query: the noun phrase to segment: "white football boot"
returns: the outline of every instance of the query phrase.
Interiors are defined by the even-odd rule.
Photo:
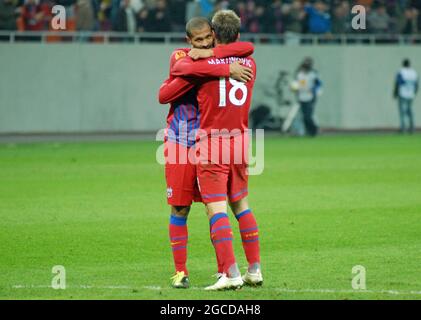
[[[217,279],[217,280],[224,275],[223,273],[219,272],[218,272],[213,275],[211,276],[213,277]]]
[[[242,280],[244,281],[244,284],[251,286],[261,286],[263,283],[263,279],[261,271],[258,268],[257,271],[254,273],[250,273],[247,269],[246,273],[242,276]]]
[[[241,276],[236,277],[234,278],[230,278],[225,275],[227,274],[222,274],[222,275],[214,285],[209,286],[205,288],[205,290],[210,291],[223,290],[236,289],[240,289],[243,285],[244,283],[241,277]]]

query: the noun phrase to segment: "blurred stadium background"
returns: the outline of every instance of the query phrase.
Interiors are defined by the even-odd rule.
[[[183,28],[186,20],[195,15],[211,16],[218,8],[233,8],[242,16],[244,28],[241,39],[255,42],[258,74],[252,107],[268,106],[276,118],[282,112],[277,94],[277,79],[281,71],[289,72],[287,78],[291,78],[304,57],[311,56],[324,84],[324,93],[317,104],[316,118],[323,129],[396,129],[399,124],[397,102],[392,99],[394,80],[404,58],[410,58],[414,67],[419,70],[418,62],[421,52],[419,1],[390,0],[386,1],[315,1],[307,3],[300,1],[183,1],[171,0],[143,1],[139,0],[41,1],[30,0],[17,3],[13,0],[1,0],[0,27],[17,31],[0,31],[1,60],[0,133],[115,132],[153,132],[165,126],[166,107],[160,106],[156,98],[159,85],[168,73],[168,57],[174,48],[185,46]],[[60,32],[48,31],[52,5],[57,3],[66,6],[67,30]],[[351,6],[360,3],[367,7],[367,30],[354,31],[351,27]],[[316,10],[314,19],[304,11],[304,4]],[[421,112],[415,112],[416,123],[421,123]],[[285,88],[287,98],[294,100],[289,91]],[[148,23],[141,22],[145,11]],[[34,18],[39,10],[39,20]]]
[[[247,289],[237,293],[205,293],[200,289],[212,281],[210,275],[214,273],[212,249],[208,241],[208,226],[198,205],[189,217],[190,265],[193,290],[181,294],[184,299],[281,299],[285,298],[388,299],[400,298],[419,299],[421,287],[419,273],[421,189],[421,142],[418,134],[409,137],[382,133],[399,129],[398,105],[393,96],[395,78],[404,58],[409,58],[414,68],[421,74],[420,0],[285,1],[79,0],[0,0],[0,182],[0,298],[122,298],[177,299],[181,295],[168,287],[173,264],[167,239],[168,208],[166,204],[163,168],[156,163],[155,154],[159,142],[151,141],[158,129],[164,128],[168,107],[158,104],[158,88],[168,73],[169,57],[174,48],[187,46],[184,40],[184,21],[195,15],[211,16],[214,11],[223,8],[236,9],[243,19],[242,39],[254,42],[258,72],[252,107],[267,106],[275,117],[282,117],[284,106],[280,100],[280,88],[286,100],[295,101],[287,87],[303,57],[312,57],[325,87],[316,107],[316,119],[324,132],[382,132],[375,135],[328,135],[315,139],[279,139],[276,133],[266,141],[264,174],[250,180],[250,197],[262,234],[262,259],[268,282],[262,289]],[[368,270],[368,291],[354,293],[350,287],[352,266],[363,264]],[[51,291],[51,267],[58,264],[66,266],[69,290]],[[50,29],[51,7],[57,3],[66,7],[67,31],[55,31]],[[367,8],[367,30],[357,31],[351,29],[351,6],[361,4]],[[418,98],[413,105],[416,125],[421,123]],[[316,10],[313,17],[305,13],[304,4]],[[101,143],[78,143],[97,138],[106,141]],[[278,80],[282,71],[288,80],[283,84]],[[65,137],[77,143],[56,143]],[[112,141],[121,140],[142,138],[142,142]],[[235,252],[242,252],[237,240]],[[45,141],[53,143],[15,143]]]

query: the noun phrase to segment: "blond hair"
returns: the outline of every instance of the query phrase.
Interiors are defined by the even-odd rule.
[[[233,42],[237,40],[241,25],[241,20],[235,12],[231,10],[220,10],[215,13],[212,19],[212,26],[215,33],[215,36],[218,42],[225,44]]]

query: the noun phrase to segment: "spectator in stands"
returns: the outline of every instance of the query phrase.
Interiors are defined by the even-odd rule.
[[[287,4],[283,6],[284,21],[284,30],[291,33],[295,34],[299,34],[303,32],[303,26],[305,19],[306,14],[303,6],[301,0],[294,0],[291,4]]]
[[[113,31],[114,30],[116,30],[116,26],[119,12],[121,7],[121,0],[111,0],[111,8],[110,17]]]
[[[236,5],[234,4],[238,1],[231,1],[231,3],[227,0],[220,0],[215,4],[214,8],[214,12],[218,10],[215,10],[216,7],[219,10],[226,10],[231,9],[231,5]]]
[[[332,32],[336,34],[345,34],[349,32],[350,31],[351,17],[350,12],[351,14],[351,9],[348,1],[340,1],[340,3],[336,5],[333,9],[333,13]]]
[[[111,14],[111,0],[100,0],[99,3],[99,9],[97,17],[98,17],[99,26],[100,30],[105,31],[109,31],[112,29]]]
[[[403,62],[403,67],[398,73],[396,77],[395,82],[394,97],[398,100],[398,104],[400,120],[400,132],[405,134],[406,128],[405,119],[408,118],[408,132],[412,134],[415,128],[413,115],[412,108],[413,101],[418,91],[419,84],[419,80],[417,72],[411,68],[409,59],[405,59]]]
[[[95,27],[95,22],[94,11],[91,0],[78,0],[76,4],[75,10],[76,12],[76,30],[81,31],[93,31]]]
[[[265,17],[264,18],[265,8],[262,6],[256,6],[255,2],[253,1],[249,1],[247,5],[247,26],[246,24],[247,31],[245,32],[258,33],[264,33],[263,26],[264,21]]]
[[[283,21],[282,4],[280,0],[274,0],[272,4],[265,9],[262,7],[264,12],[263,17],[262,25],[262,29],[264,33],[276,33],[278,34],[283,33]]]
[[[239,1],[236,3],[235,10],[240,18],[241,20],[241,27],[240,31],[242,32],[246,32],[247,18],[247,9],[246,5],[244,1]]]
[[[307,15],[308,26],[308,32],[316,34],[325,34],[331,32],[331,17],[328,11],[328,7],[322,0],[317,0],[314,5],[309,5],[305,6],[305,11]]]
[[[149,11],[146,7],[143,7],[139,12],[137,16],[137,24],[138,32],[149,32],[154,30],[153,27],[150,16]]]
[[[410,4],[410,6],[416,9],[420,13],[421,11],[421,1],[419,0],[412,0]],[[418,30],[421,30],[421,14],[419,14],[418,15]]]
[[[33,31],[37,31],[48,30],[48,26],[50,19],[51,15],[51,11],[48,5],[42,3],[38,0],[27,0],[25,4],[22,8],[22,15],[24,22],[25,30]]]
[[[16,11],[16,6],[13,0],[0,0],[0,30],[15,30],[17,29],[16,20],[18,15]]]
[[[414,8],[418,9],[420,12],[421,8],[421,2],[418,0],[407,0],[408,3],[409,1],[409,5]]]
[[[244,24],[245,28],[244,32],[247,32],[256,33],[260,31],[259,24],[259,20],[256,14],[257,9],[256,4],[254,1],[248,1],[245,3],[244,22],[241,23]]]
[[[169,2],[169,11],[171,12],[172,16],[172,30],[176,32],[183,32],[185,31],[186,17],[186,4],[184,0],[173,0]]]
[[[387,34],[390,28],[391,20],[391,19],[388,13],[387,13],[385,5],[381,4],[377,6],[377,8],[370,13],[368,17],[368,22],[370,30],[372,33],[381,34]]]
[[[407,7],[404,12],[400,31],[404,34],[414,34],[418,33],[418,19],[419,13],[417,9],[412,7]]]
[[[122,0],[111,0],[111,9],[110,16],[113,30],[116,30],[118,21],[118,15],[120,11],[122,4]],[[134,11],[137,14],[145,5],[144,1],[142,0],[130,0],[130,6]]]
[[[170,32],[171,30],[171,23],[172,23],[170,14],[168,9],[166,0],[157,0],[156,5],[154,9],[150,10],[149,15],[150,15],[151,23],[154,27],[153,31],[158,32]]]
[[[121,7],[118,13],[115,27],[115,31],[121,32],[134,33],[137,31],[137,22],[136,13],[132,6],[131,5],[131,1],[129,0],[122,0],[121,5]]]
[[[210,16],[215,10],[224,9],[234,9],[239,15],[242,21],[242,32],[259,33],[273,33],[280,34],[286,32],[287,42],[291,35],[296,40],[300,40],[297,34],[303,33],[326,34],[332,33],[341,34],[350,32],[351,9],[349,5],[360,4],[366,6],[368,21],[367,33],[388,33],[397,31],[406,34],[418,34],[421,29],[421,0],[247,0],[130,0],[130,6],[136,14],[137,26],[137,31],[160,32],[183,31],[185,23],[186,16]],[[21,3],[25,1],[19,22],[23,20],[27,30],[48,30],[48,21],[51,15],[51,10],[43,19],[38,6],[45,7],[45,1],[50,1],[54,4],[62,5],[66,8],[67,30],[85,30],[89,29],[105,31],[121,29],[121,19],[118,18],[123,0],[0,0],[0,28],[5,28],[5,23],[11,28],[14,20],[10,8],[10,3]],[[91,15],[88,2],[92,8],[95,27],[91,28]],[[79,12],[75,13],[75,7]]]
[[[209,17],[211,17],[210,16],[214,10],[213,1],[211,0],[196,0],[194,1],[198,3],[201,13],[200,11],[200,16]]]
[[[156,4],[156,0],[143,0],[144,6],[149,9],[153,8]]]
[[[134,11],[134,12],[138,13],[144,6],[145,5],[143,1],[144,0],[130,0],[130,5]]]

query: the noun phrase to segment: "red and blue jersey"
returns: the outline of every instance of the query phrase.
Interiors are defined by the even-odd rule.
[[[256,65],[253,57],[247,57],[241,58],[236,56],[224,58],[209,58],[198,61],[194,61],[189,57],[177,62],[172,71],[172,75],[177,76],[187,76],[197,78],[199,82],[197,98],[201,115],[200,128],[208,135],[212,134],[212,130],[220,132],[224,130],[238,130],[243,134],[248,128],[248,118],[252,97],[252,93],[256,75]],[[202,78],[200,70],[208,66],[225,66],[237,60],[253,70],[254,78],[246,83],[237,81],[228,77],[212,78]]]
[[[195,132],[199,129],[200,123],[200,116],[197,99],[197,90],[194,88],[189,91],[180,99],[172,103],[170,112],[167,119],[167,135],[168,141],[176,143],[188,147],[194,146],[195,140]]]
[[[172,103],[167,118],[167,125],[166,140],[177,143],[184,146],[190,147],[194,145],[196,140],[196,133],[200,126],[201,119],[197,97],[197,89],[195,86],[200,83],[193,78],[185,77],[172,77],[171,73],[177,61],[184,59],[190,59],[187,55],[190,49],[185,48],[176,50],[171,54],[170,65],[170,77],[161,85],[159,93],[159,99],[160,103]],[[245,42],[236,42],[231,44],[214,48],[214,53],[215,57],[223,58],[231,55],[242,56],[247,56],[254,52],[253,44]],[[217,79],[221,77],[230,77],[229,64],[222,64],[214,65],[206,63],[195,68],[195,75],[209,79]]]

